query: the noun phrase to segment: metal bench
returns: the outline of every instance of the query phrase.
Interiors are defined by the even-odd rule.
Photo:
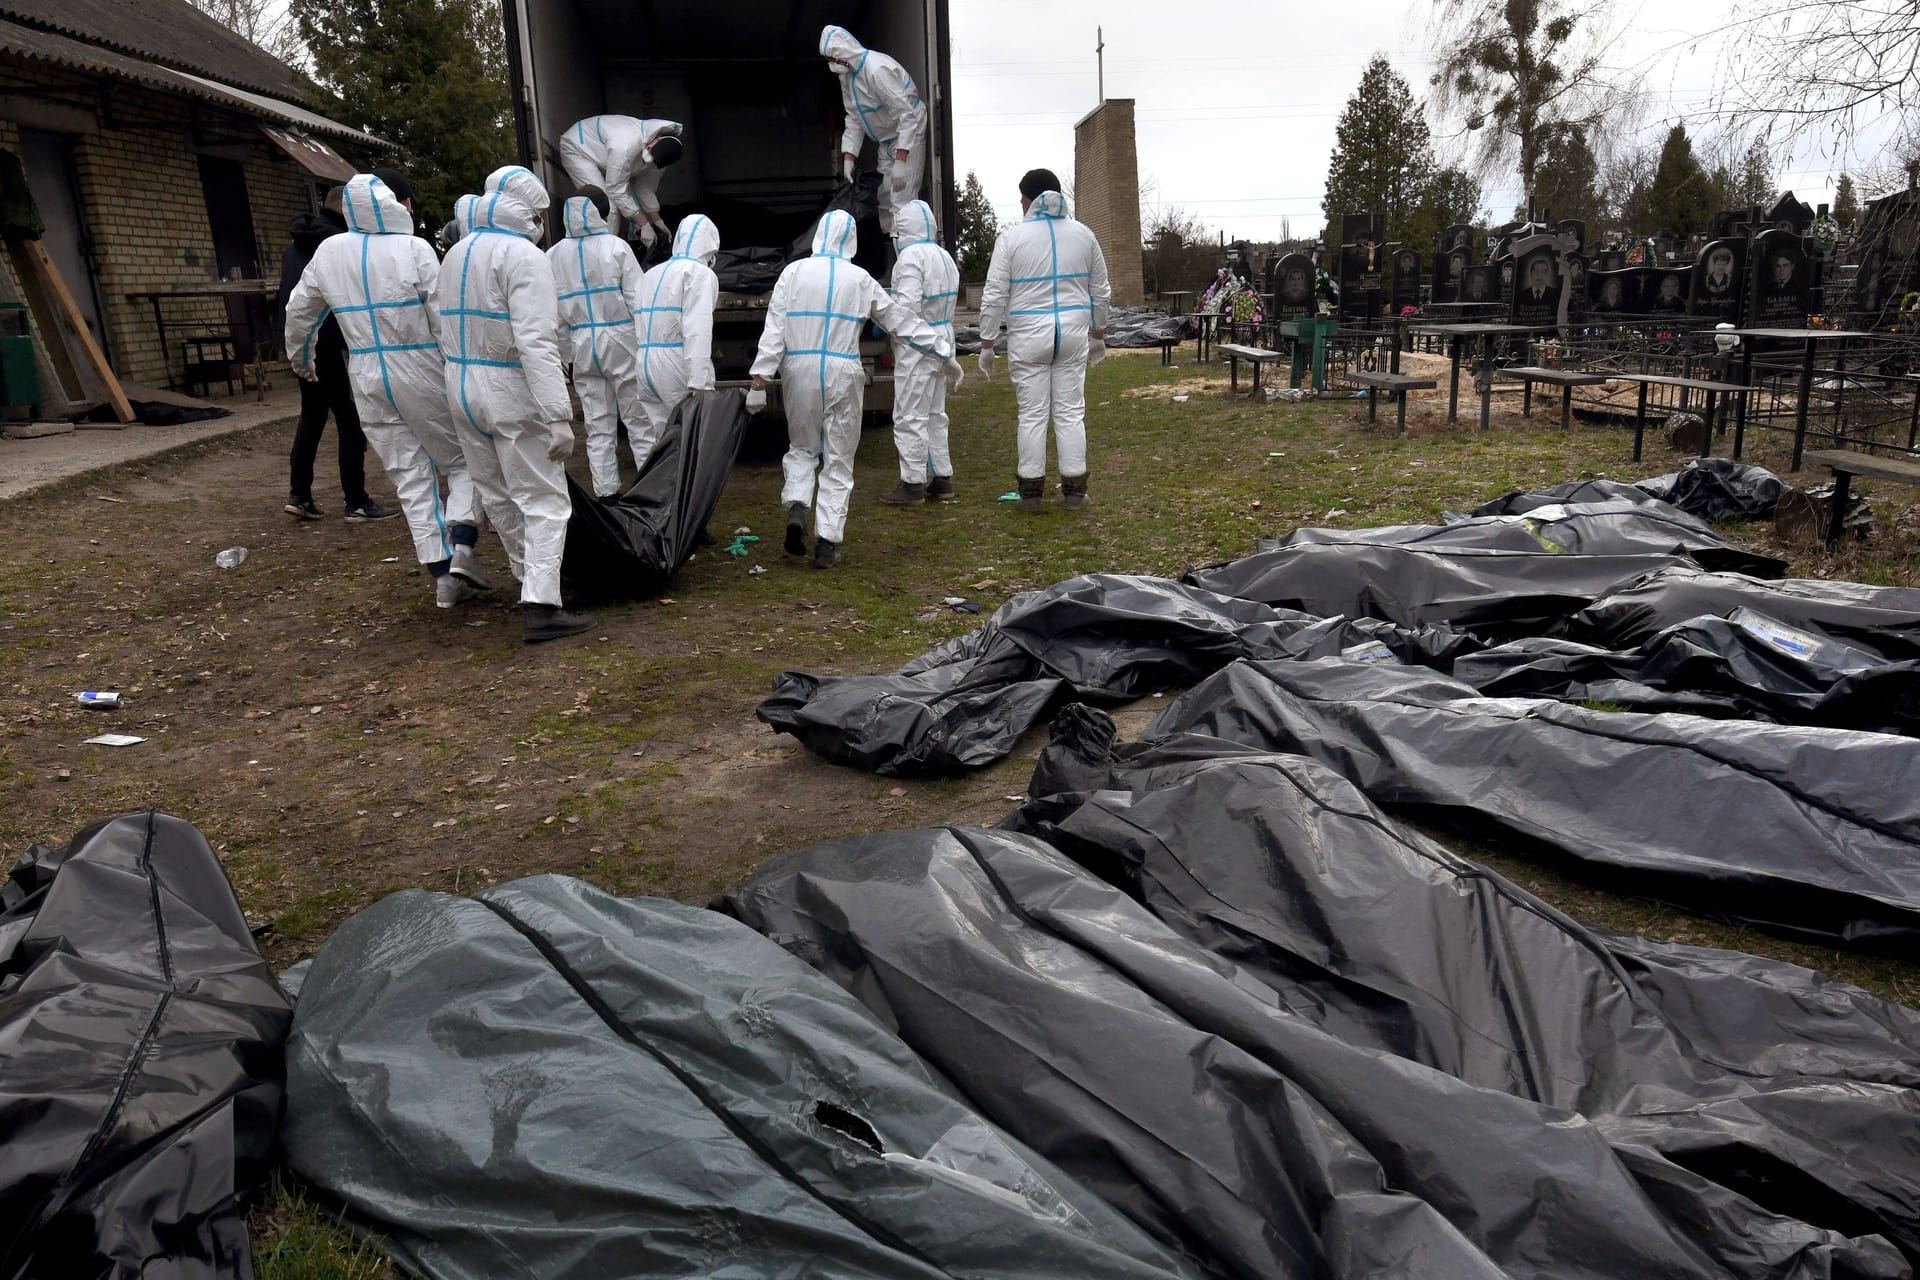
[[[1574,387],[1601,385],[1609,380],[1609,375],[1575,370],[1562,370],[1528,366],[1516,366],[1497,371],[1496,378],[1524,382],[1523,405],[1523,417],[1530,417],[1533,384],[1537,382],[1562,388],[1563,393],[1561,423],[1562,430],[1570,427],[1571,392]]]
[[[1706,393],[1705,427],[1702,456],[1710,455],[1715,421],[1716,397],[1746,396],[1754,389],[1746,385],[1667,375],[1640,373],[1616,373],[1607,376],[1609,381],[1630,381],[1639,383],[1633,457],[1634,462],[1641,460],[1648,385],[1673,386],[1685,391],[1696,390]],[[1685,409],[1684,394],[1681,409]]]
[[[1277,362],[1286,358],[1281,353],[1261,348],[1229,343],[1217,344],[1216,350],[1230,361],[1230,396],[1237,395],[1237,365],[1240,360],[1246,360],[1253,365],[1253,375],[1250,395],[1258,395],[1261,368],[1265,363]]]
[[[1802,461],[1807,465],[1826,467],[1834,475],[1835,483],[1826,543],[1831,547],[1844,532],[1844,520],[1848,507],[1852,477],[1856,475],[1913,486],[1920,486],[1920,463],[1897,459],[1880,458],[1848,450],[1815,450],[1804,453]]]
[[[1383,390],[1395,397],[1398,405],[1397,431],[1404,433],[1408,391],[1419,389],[1433,389],[1437,387],[1437,380],[1416,375],[1362,370],[1350,370],[1343,375],[1348,381],[1368,388],[1369,424],[1376,422],[1378,394]]]

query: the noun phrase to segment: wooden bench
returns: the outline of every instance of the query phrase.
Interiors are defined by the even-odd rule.
[[[1161,358],[1160,363],[1164,366],[1170,366],[1173,362],[1173,351],[1184,342],[1183,338],[1177,337],[1156,339],[1152,344],[1159,348]]]
[[[1369,424],[1376,422],[1378,393],[1385,391],[1394,396],[1398,405],[1397,430],[1403,434],[1405,427],[1407,393],[1412,390],[1437,388],[1437,380],[1416,375],[1362,370],[1349,370],[1344,375],[1347,380],[1368,389]]]
[[[1281,353],[1261,348],[1231,343],[1217,344],[1216,350],[1230,361],[1230,396],[1237,395],[1237,365],[1240,360],[1245,360],[1253,364],[1253,374],[1251,394],[1258,395],[1261,368],[1266,363],[1277,362],[1286,358]]]
[[[1618,373],[1608,375],[1609,381],[1630,381],[1639,383],[1633,461],[1641,461],[1648,385],[1673,386],[1685,391],[1698,390],[1706,395],[1705,430],[1703,440],[1702,456],[1711,455],[1716,409],[1716,397],[1746,396],[1754,389],[1746,385],[1675,376],[1638,373]]]
[[[1499,370],[1495,376],[1504,380],[1524,382],[1523,417],[1530,417],[1532,386],[1537,382],[1560,387],[1563,392],[1561,426],[1564,431],[1570,426],[1571,392],[1574,387],[1601,385],[1608,381],[1609,375],[1577,370],[1564,370],[1527,366],[1517,366]]]
[[[1803,464],[1826,467],[1834,475],[1835,484],[1826,543],[1830,548],[1843,534],[1852,477],[1856,475],[1913,486],[1920,486],[1920,462],[1898,459],[1880,458],[1848,450],[1815,450],[1804,453]]]

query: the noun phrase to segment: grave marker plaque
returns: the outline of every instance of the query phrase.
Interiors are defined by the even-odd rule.
[[[1490,264],[1466,267],[1460,287],[1458,300],[1463,303],[1492,304],[1499,298],[1500,267]]]
[[[1785,193],[1765,215],[1764,224],[1770,228],[1789,231],[1796,235],[1805,235],[1811,228],[1816,214],[1808,204],[1799,200],[1790,191]]]
[[[1378,316],[1383,302],[1387,249],[1384,243],[1384,216],[1367,213],[1343,215],[1341,219],[1341,242],[1338,259],[1340,295],[1339,314],[1344,317]]]
[[[1811,288],[1811,270],[1800,235],[1796,231],[1776,227],[1760,234],[1753,242],[1748,295],[1750,301],[1750,322],[1757,327],[1805,328],[1810,308]]]
[[[1624,269],[1590,272],[1587,277],[1589,308],[1596,315],[1609,315],[1636,314],[1640,309],[1639,287],[1641,274],[1637,269]]]
[[[1594,257],[1592,267],[1594,271],[1614,272],[1627,269],[1626,253],[1621,250],[1608,250],[1601,252]]]
[[[1512,270],[1514,283],[1509,296],[1509,322],[1530,325],[1550,325],[1558,323],[1562,282],[1558,259],[1562,249],[1557,236],[1536,235],[1514,242],[1512,259],[1502,265]]]
[[[1302,252],[1290,252],[1280,257],[1276,265],[1272,281],[1276,315],[1280,318],[1291,318],[1314,313],[1315,307],[1313,289],[1315,272],[1311,258]]]
[[[1689,297],[1697,271],[1690,267],[1674,268],[1642,268],[1641,307],[1643,314],[1685,314],[1689,309]]]
[[[1465,301],[1461,294],[1461,287],[1466,270],[1474,265],[1476,232],[1470,225],[1456,224],[1445,229],[1439,236],[1434,263],[1431,300],[1435,302],[1452,302]]]
[[[1738,238],[1709,241],[1701,250],[1692,274],[1691,290],[1685,309],[1689,314],[1719,322],[1740,323],[1746,248],[1746,241]]]

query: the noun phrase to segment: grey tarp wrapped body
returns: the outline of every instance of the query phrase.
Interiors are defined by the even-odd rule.
[[[1920,740],[1834,729],[1708,720],[1686,715],[1611,713],[1537,699],[1485,698],[1463,683],[1424,669],[1316,661],[1234,664],[1179,698],[1146,731],[1150,739],[1188,731],[1267,750],[1300,753],[1327,763],[1378,803],[1418,806],[1468,826],[1556,852],[1596,878],[1636,895],[1662,898],[1711,916],[1743,921],[1793,936],[1920,958]]]
[[[327,942],[304,979],[289,1054],[288,1158],[295,1172],[420,1274],[442,1280],[530,1276],[569,1280],[638,1276],[763,1277],[1170,1277],[1189,1273],[1099,1200],[978,1116],[852,998],[776,946],[723,916],[663,901],[619,901],[566,878],[540,876],[465,899],[418,891],[397,893],[351,919]]]
[[[1121,892],[1034,838],[1004,833],[944,829],[854,838],[787,855],[724,900],[726,908],[820,966],[861,998],[984,1111],[1164,1239],[1178,1243],[1217,1276],[1621,1277],[1861,1277],[1902,1275],[1906,1264],[1884,1239],[1854,1239],[1769,1212],[1677,1164],[1625,1154],[1585,1118],[1330,1035],[1248,970],[1197,947]],[[1318,873],[1341,879],[1338,846],[1307,850]],[[1358,829],[1382,820],[1350,791],[1344,799]],[[1323,789],[1342,785],[1311,762],[1296,762]],[[1248,841],[1218,850],[1221,856],[1260,857]],[[1266,797],[1251,789],[1235,801],[1258,806]]]
[[[1125,888],[1182,937],[1258,975],[1286,1008],[1350,1044],[1418,1061],[1464,1081],[1586,1116],[1602,1130],[1649,1194],[1680,1219],[1714,1224],[1702,1235],[1733,1272],[1774,1275],[1808,1233],[1771,1217],[1849,1234],[1879,1233],[1920,1255],[1920,1014],[1791,964],[1732,952],[1665,944],[1587,929],[1507,880],[1396,823],[1320,763],[1184,734],[1110,753],[1112,725],[1095,709],[1071,708],[1059,717],[1031,787],[1033,799],[1007,825],[1034,834]]]
[[[10,1280],[250,1280],[253,1272],[245,1218],[245,1200],[262,1186],[272,1165],[283,1094],[282,1051],[292,1011],[255,944],[215,851],[190,823],[164,814],[142,812],[82,830],[64,850],[32,849],[0,891],[0,1275]]]

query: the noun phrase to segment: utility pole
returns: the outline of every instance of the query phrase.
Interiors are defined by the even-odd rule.
[[[1104,105],[1104,49],[1103,28],[1096,26],[1096,49],[1099,105]]]

